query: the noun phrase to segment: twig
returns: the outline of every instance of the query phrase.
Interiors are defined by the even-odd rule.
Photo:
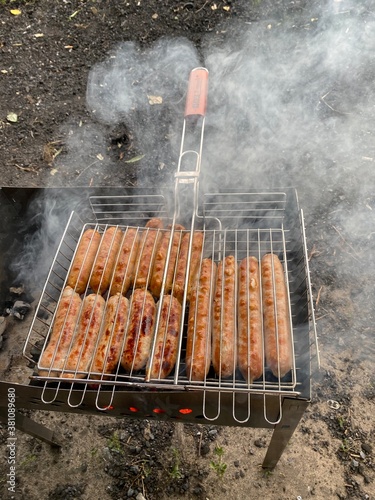
[[[205,2],[202,7],[195,11],[195,13],[197,13],[204,9],[205,7],[209,2],[209,0]]]
[[[338,234],[342,240],[354,253],[358,258],[359,260],[360,258],[360,257],[357,252],[352,246],[350,243],[348,243],[339,230],[333,225],[332,226],[333,228]],[[353,258],[355,258],[354,256]]]
[[[19,169],[23,171],[29,172],[38,173],[37,170],[34,169],[30,167],[23,167],[17,164],[14,165]]]
[[[329,313],[327,313],[319,317],[316,317],[315,320],[318,321],[327,316],[331,314]]]
[[[321,286],[318,292],[315,306],[316,308],[318,305],[320,300],[321,292],[323,288],[323,286]]]
[[[100,161],[98,160],[96,160],[90,164],[79,173],[79,175],[75,178],[77,179],[87,170],[94,165]]]
[[[312,250],[311,250],[309,255],[308,257],[308,261],[310,261],[312,257],[314,257],[315,255],[319,256],[321,253],[320,251],[316,250],[316,247],[314,243]]]
[[[320,97],[320,100],[330,109],[334,112],[343,115],[349,115],[352,113],[348,113],[340,111],[334,108],[329,104],[325,101],[325,97],[326,97],[332,92],[330,91],[325,94],[325,95]]]
[[[201,447],[203,435],[203,433],[201,430],[200,435],[200,436],[198,448],[198,456],[201,456]]]

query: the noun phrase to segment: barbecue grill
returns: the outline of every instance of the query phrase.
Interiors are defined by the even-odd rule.
[[[66,223],[61,228],[58,244],[40,292],[40,298],[24,344],[23,354],[32,368],[29,383],[0,382],[1,401],[6,401],[5,394],[9,387],[15,387],[18,408],[81,413],[97,413],[119,417],[172,419],[183,422],[266,428],[273,428],[274,432],[263,464],[263,468],[274,468],[309,403],[311,395],[311,377],[319,361],[303,214],[299,206],[296,190],[290,188],[278,191],[266,190],[246,190],[204,191],[199,184],[199,179],[204,127],[206,83],[205,69],[199,68],[191,73],[179,160],[174,185],[155,193],[152,188],[110,189],[103,188],[71,189],[2,189],[2,211],[8,216],[1,219],[6,223],[1,244],[8,247],[10,227],[28,223],[35,215],[28,212],[33,200],[38,199],[46,206],[53,202],[54,210]],[[57,373],[42,365],[40,357],[47,345],[58,306],[77,247],[85,231],[90,227],[102,234],[110,227],[120,228],[124,235],[132,227],[142,235],[155,231],[160,237],[168,230],[146,228],[147,221],[154,217],[160,218],[173,234],[176,223],[183,224],[182,236],[198,230],[203,232],[204,240],[201,259],[208,257],[219,263],[226,255],[233,255],[237,262],[251,254],[259,260],[267,253],[277,254],[283,265],[287,285],[289,317],[293,350],[293,362],[290,372],[283,378],[272,375],[265,362],[262,376],[256,381],[245,381],[233,363],[233,376],[226,378],[216,374],[211,367],[203,381],[191,380],[186,369],[186,336],[189,307],[186,290],[182,302],[182,319],[179,332],[177,360],[173,370],[167,377],[150,376],[148,370],[124,371],[119,364],[114,374],[100,373],[89,370],[83,374],[63,368]],[[51,443],[57,443],[53,433],[17,412],[17,424],[19,428]],[[191,236],[186,277],[191,263],[192,240]],[[155,350],[155,340],[149,353],[152,360]],[[165,285],[164,280],[161,287],[161,304]],[[159,306],[155,331],[160,320]],[[1,417],[5,417],[6,408],[1,408]],[[88,285],[84,295],[91,292]],[[234,305],[233,316],[238,315]]]

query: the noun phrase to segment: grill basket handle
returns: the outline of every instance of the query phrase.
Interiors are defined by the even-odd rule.
[[[185,117],[197,115],[205,116],[207,104],[208,84],[208,76],[209,74],[207,68],[199,67],[194,69],[190,72],[185,109]]]

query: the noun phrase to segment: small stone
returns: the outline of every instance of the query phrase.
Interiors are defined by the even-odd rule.
[[[372,449],[371,445],[370,445],[366,443],[362,443],[361,446],[362,450],[367,453],[370,454],[372,453]]]
[[[0,319],[0,337],[3,334],[7,326],[7,319],[5,317],[1,316]]]
[[[86,472],[88,468],[88,464],[85,462],[81,464],[80,469],[81,472],[84,473]]]
[[[254,445],[259,448],[264,448],[266,445],[263,439],[257,439],[254,441]]]
[[[210,445],[208,443],[204,443],[201,447],[200,451],[202,456],[203,456],[207,455],[210,451]]]

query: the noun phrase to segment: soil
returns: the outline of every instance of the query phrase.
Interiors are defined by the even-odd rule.
[[[375,196],[373,191],[375,151],[373,134],[375,21],[371,0],[332,0],[318,1],[290,0],[162,1],[154,0],[94,1],[0,0],[0,149],[2,185],[13,187],[142,186],[146,184],[157,187],[170,183],[177,165],[187,78],[190,68],[205,64],[211,73],[202,175],[206,185],[274,188],[296,186],[305,216],[321,365],[314,375],[312,401],[274,471],[265,473],[261,466],[272,431],[265,430],[69,414],[24,410],[25,414],[61,434],[62,446],[60,452],[26,434],[17,433],[17,492],[12,499],[165,499],[170,498],[231,499],[375,499],[375,472],[374,277]],[[10,339],[16,319],[10,319],[2,340],[1,379],[20,381],[24,375],[21,359],[23,329],[17,323],[18,337]],[[0,426],[1,452],[7,457],[7,429]],[[2,462],[0,480],[5,496],[8,465]]]

